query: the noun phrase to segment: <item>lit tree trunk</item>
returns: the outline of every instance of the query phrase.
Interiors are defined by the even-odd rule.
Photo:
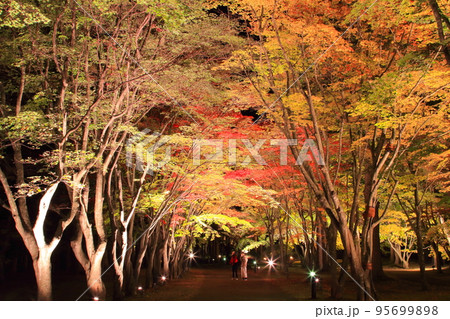
[[[75,215],[76,207],[72,207],[71,214],[64,220],[60,221],[54,234],[50,241],[47,241],[44,234],[44,226],[50,204],[55,192],[60,183],[58,182],[49,187],[44,194],[40,201],[38,213],[34,227],[31,230],[27,225],[22,222],[21,213],[18,208],[5,174],[0,167],[0,181],[5,191],[8,201],[10,211],[15,222],[16,228],[21,236],[26,247],[30,254],[33,264],[37,286],[37,300],[51,300],[52,296],[51,263],[51,257],[54,250],[60,242],[63,233],[66,228],[72,221]],[[74,178],[74,184],[78,185],[79,180]],[[25,219],[30,219],[27,215]]]
[[[102,300],[106,300],[106,289],[102,279],[102,262],[103,256],[106,250],[106,243],[102,243],[98,248],[91,262],[91,269],[87,277],[87,284],[90,289],[92,295],[98,297]]]
[[[52,251],[48,247],[40,248],[38,259],[33,261],[33,267],[35,272],[37,287],[37,299],[41,301],[48,301],[52,300],[52,286],[51,263],[51,259]]]
[[[389,240],[388,240],[391,250],[394,255],[394,257],[393,257],[395,265],[399,266],[403,268],[408,269],[409,267],[409,258],[412,254],[406,251],[402,252],[401,245],[397,243],[394,243]],[[405,247],[410,249],[412,246],[412,240],[408,241],[408,235],[406,238]]]
[[[59,184],[58,182],[50,187],[45,193],[40,202],[38,215],[33,231],[39,251],[37,258],[33,260],[33,266],[35,271],[37,287],[37,299],[47,301],[52,299],[52,288],[51,265],[51,257],[54,250],[58,244],[62,236],[62,230],[53,237],[49,244],[47,244],[44,232],[44,226],[51,200]]]
[[[439,221],[441,226],[442,226],[442,230],[444,235],[447,240],[447,241],[450,246],[450,232],[447,227],[446,223],[442,215],[438,214]]]
[[[169,243],[170,238],[169,234],[166,234],[167,237],[165,238],[164,243],[162,256],[163,268],[163,273],[165,276],[169,276],[169,255],[168,257]]]
[[[323,255],[323,249],[319,246],[324,247],[323,236],[322,224],[320,220],[321,216],[319,212],[316,213],[317,225],[317,236],[318,248],[317,246],[318,261],[317,266],[318,264],[318,270],[323,270],[324,266]]]
[[[77,237],[70,243],[75,256],[85,271],[86,281],[92,297],[96,297],[102,300],[106,300],[106,290],[103,281],[101,277],[102,273],[102,261],[106,248],[107,244],[103,220],[103,177],[101,172],[96,173],[95,203],[94,206],[94,217],[95,229],[98,235],[98,243],[96,248],[94,237],[93,228],[88,218],[89,202],[89,195],[90,189],[89,184],[89,180],[86,181],[81,200],[81,209],[78,215]],[[84,237],[85,251],[83,249],[83,239]]]

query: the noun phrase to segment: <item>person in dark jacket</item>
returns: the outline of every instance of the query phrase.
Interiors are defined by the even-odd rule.
[[[232,280],[236,279],[237,281],[238,279],[238,268],[239,260],[234,250],[231,255],[230,262],[230,263],[232,267]]]

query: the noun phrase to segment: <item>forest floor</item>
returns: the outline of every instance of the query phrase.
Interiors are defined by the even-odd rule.
[[[248,281],[232,280],[230,265],[198,265],[193,267],[179,279],[169,281],[164,285],[145,291],[141,294],[126,300],[169,301],[283,301],[311,300],[310,282],[306,270],[298,266],[290,267],[288,276],[284,275],[278,271],[273,271],[269,274],[267,269],[261,269],[255,272],[249,269],[248,274]],[[427,277],[430,287],[428,291],[422,291],[419,278],[419,270],[413,264],[411,269],[406,270],[387,266],[384,267],[386,279],[375,282],[378,300],[450,300],[450,269],[446,268],[441,274],[427,266]],[[32,275],[24,276],[10,276],[7,281],[0,284],[0,300],[34,300],[35,288],[34,279]],[[85,277],[81,274],[73,275],[54,275],[54,300],[76,300],[86,289]],[[317,300],[330,300],[330,276],[326,273],[319,273],[320,283],[317,290]],[[343,300],[355,300],[358,287],[348,278],[343,295]],[[109,273],[104,277],[108,292],[112,292],[111,277]],[[88,292],[80,300],[91,300]],[[109,301],[113,296],[108,296]]]
[[[170,281],[165,285],[145,292],[128,300],[183,301],[284,301],[311,300],[310,284],[306,270],[296,267],[289,268],[289,277],[278,272],[269,273],[264,269],[256,271],[248,270],[248,281],[231,279],[231,270],[224,266],[202,266],[197,268],[193,268],[180,279]],[[446,269],[442,275],[431,269],[427,270],[427,275],[430,286],[429,290],[421,291],[418,268],[407,270],[385,267],[386,278],[375,283],[379,300],[450,300],[450,269]],[[319,275],[321,279],[317,292],[317,300],[330,300],[330,280],[327,274]],[[343,295],[343,300],[355,300],[357,287],[349,278]]]

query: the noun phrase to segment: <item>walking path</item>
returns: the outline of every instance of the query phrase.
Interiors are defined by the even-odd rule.
[[[231,279],[231,269],[223,267],[209,267],[193,268],[181,279],[171,281],[166,285],[145,293],[141,296],[136,296],[135,300],[202,301],[264,301],[271,300],[278,301],[307,300],[310,296],[310,288],[304,274],[293,274],[287,277],[275,272],[270,273],[265,269],[260,270],[256,273],[250,269],[248,273],[248,280],[244,281],[240,279],[236,281]]]
[[[171,280],[166,285],[147,291],[142,295],[134,297],[131,300],[182,301],[283,301],[311,300],[310,283],[305,270],[300,268],[290,268],[289,279],[277,272],[268,273],[267,269],[261,269],[256,273],[250,269],[248,273],[249,281],[231,280],[231,268],[223,265],[210,265],[208,266],[194,267],[181,278],[177,280]],[[375,282],[379,300],[450,300],[450,272],[447,268],[442,275],[431,269],[427,271],[427,277],[430,284],[430,291],[421,291],[418,269],[406,270],[386,267],[385,271],[387,279]],[[319,275],[321,279],[317,294],[317,300],[330,300],[330,281],[329,274],[324,273]],[[343,293],[343,300],[355,300],[357,288],[349,278]]]

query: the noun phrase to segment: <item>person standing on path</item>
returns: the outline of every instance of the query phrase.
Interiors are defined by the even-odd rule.
[[[247,279],[247,266],[248,258],[244,252],[241,252],[240,260],[241,262],[241,276],[244,281],[248,280]]]
[[[236,279],[237,281],[238,279],[238,265],[239,261],[237,256],[234,250],[231,255],[230,262],[230,263],[232,267],[232,280]]]

